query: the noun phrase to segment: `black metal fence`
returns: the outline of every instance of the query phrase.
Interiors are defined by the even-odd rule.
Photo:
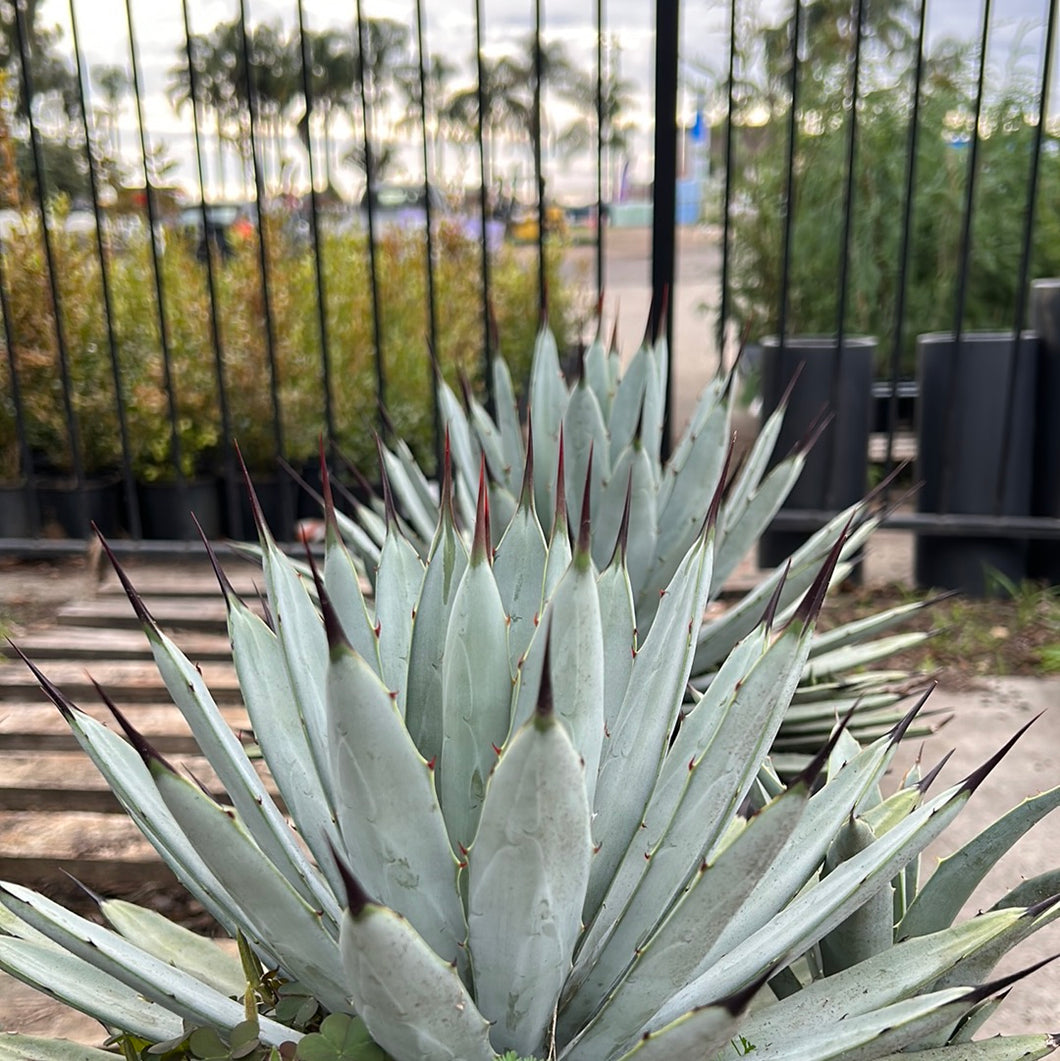
[[[345,23],[327,23],[297,0],[283,18],[256,15],[240,0],[227,19],[205,27],[190,0],[180,0],[174,40],[159,46],[158,13],[125,0],[106,30],[119,44],[106,63],[90,60],[99,7],[71,0],[60,33],[43,24],[38,4],[17,0],[0,11],[0,289],[6,371],[0,385],[0,548],[50,549],[55,532],[83,539],[92,520],[134,542],[195,536],[183,513],[194,507],[210,531],[242,535],[249,527],[233,437],[285,528],[300,514],[296,476],[310,475],[319,436],[336,461],[371,467],[372,434],[402,433],[427,460],[438,441],[435,367],[489,393],[488,361],[498,349],[523,368],[546,291],[554,324],[564,320],[562,173],[582,167],[582,216],[594,221],[594,288],[604,289],[609,225],[620,224],[629,160],[651,154],[653,314],[673,286],[677,220],[707,224],[719,242],[715,354],[722,363],[762,336],[761,383],[767,405],[800,360],[826,365],[807,408],[830,402],[839,415],[777,530],[803,531],[847,501],[843,463],[863,467],[875,432],[874,465],[888,472],[907,448],[920,453],[921,511],[896,513],[894,523],[983,551],[984,540],[1039,557],[1030,571],[1057,579],[1060,526],[1060,375],[1053,289],[1040,284],[1030,319],[1032,280],[1060,274],[1060,143],[1052,129],[1057,0],[1015,16],[989,0],[951,26],[939,0],[793,0],[769,21],[750,0],[656,5],[653,74],[634,48],[620,65],[623,23],[596,0],[573,37],[536,2],[529,14],[477,0],[465,11],[467,67],[453,66],[452,33],[414,0],[404,20],[377,16],[358,0]],[[1000,336],[980,355],[981,329],[1018,336],[1031,323],[1050,341],[1019,344]],[[652,101],[651,139],[630,120],[642,98]],[[878,339],[869,356],[849,352],[866,333]],[[519,230],[531,245],[512,251],[503,238]],[[181,208],[170,169],[186,192]]]

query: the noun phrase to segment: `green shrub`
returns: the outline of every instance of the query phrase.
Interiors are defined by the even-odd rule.
[[[272,471],[280,454],[296,464],[312,456],[327,425],[316,263],[311,248],[294,243],[267,217],[268,302],[273,338],[271,357],[257,239],[246,240],[229,259],[214,258],[212,273],[217,325],[215,339],[208,269],[196,256],[196,240],[168,231],[160,259],[164,307],[164,348],[150,244],[145,237],[114,247],[107,256],[116,355],[134,470],[144,482],[173,477],[175,465],[170,401],[184,475],[215,471],[226,435],[236,440],[252,470]],[[375,467],[374,430],[379,421],[371,290],[366,239],[359,233],[323,233],[322,275],[335,442],[360,466]],[[39,226],[30,217],[5,240],[3,263],[15,360],[30,445],[40,465],[69,472],[74,464],[67,426],[55,315]],[[107,472],[121,463],[121,434],[96,241],[52,232],[72,405],[87,473]],[[387,232],[377,246],[385,405],[394,427],[428,464],[434,443],[430,361],[424,340],[428,333],[426,258],[422,233]],[[483,393],[480,243],[443,224],[438,233],[435,274],[438,325],[436,359],[452,384],[463,373],[477,392]],[[537,317],[537,293],[527,251],[504,247],[491,260],[491,299],[502,343],[518,378],[525,378]],[[552,319],[565,342],[569,302],[554,251],[549,261]],[[0,384],[0,443],[15,453],[14,403],[9,372]],[[277,452],[275,427],[282,433],[282,451]],[[228,432],[221,409],[222,381]]]

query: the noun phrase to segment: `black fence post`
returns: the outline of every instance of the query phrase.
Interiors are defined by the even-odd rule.
[[[672,314],[666,311],[672,295],[675,272],[677,145],[677,99],[680,17],[678,0],[657,4],[656,27],[654,161],[652,256],[652,303],[649,334],[656,338],[665,327],[669,365],[662,449],[664,458],[669,455],[672,430],[673,346]]]

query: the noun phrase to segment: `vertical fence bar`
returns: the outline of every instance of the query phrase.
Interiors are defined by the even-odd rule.
[[[488,194],[487,159],[485,136],[487,102],[486,79],[487,75],[483,57],[483,28],[482,0],[475,0],[474,14],[475,20],[475,49],[477,72],[477,138],[479,155],[480,173],[481,261],[483,347],[483,375],[487,381],[488,407],[492,412],[494,403],[492,376],[491,278],[490,273],[488,222],[489,211]]]
[[[33,456],[28,443],[25,414],[18,371],[10,303],[7,290],[5,248],[0,241],[0,312],[2,319],[7,366],[11,383],[11,398],[18,441],[24,499],[28,518],[28,532],[35,538],[40,532],[40,520],[39,501],[35,486]]]
[[[971,257],[972,225],[980,140],[980,128],[985,90],[985,75],[992,0],[984,0],[976,96],[968,162],[965,203],[961,229],[956,300],[954,315],[954,358],[950,368],[948,391],[953,393],[960,355]],[[954,402],[948,401],[946,407],[943,429],[944,460],[946,467],[953,467],[957,442]],[[941,485],[939,510],[944,513],[948,510],[951,490],[951,476],[943,475]]]
[[[785,186],[783,231],[782,236],[781,286],[777,333],[779,348],[783,348],[786,339],[793,236],[795,180],[795,167],[794,162],[797,148],[798,128],[799,48],[801,34],[802,0],[794,0],[790,47],[791,66],[790,77],[790,104],[788,136],[788,151]]]
[[[381,410],[386,408],[386,378],[383,353],[381,310],[379,293],[375,230],[375,190],[374,156],[370,133],[370,110],[366,88],[366,61],[368,56],[367,35],[368,30],[364,19],[361,0],[356,0],[356,11],[359,57],[358,74],[364,142],[365,180],[365,201],[367,209],[369,273],[373,319],[373,338],[375,354],[377,398]],[[388,433],[388,417],[380,416],[380,435],[385,439]]]
[[[15,21],[22,86],[26,103],[26,113],[35,173],[37,180],[37,203],[44,257],[54,318],[54,333],[59,364],[63,406],[77,496],[76,500],[78,520],[82,534],[87,537],[89,533],[89,515],[85,482],[85,472],[78,419],[73,404],[69,354],[63,322],[63,304],[57,280],[55,256],[47,214],[46,197],[47,183],[39,132],[33,114],[33,82],[30,66],[29,48],[25,23],[25,0],[15,0]]]
[[[231,420],[227,394],[223,344],[217,302],[217,286],[206,199],[205,176],[201,146],[198,113],[198,74],[193,59],[191,27],[187,0],[181,0],[182,15],[185,34],[185,48],[187,56],[196,170],[208,297],[210,331],[222,431],[223,469],[226,509],[237,536],[242,534],[232,447]]]
[[[325,409],[325,426],[329,446],[334,446],[336,435],[331,370],[329,331],[327,319],[327,293],[319,219],[319,206],[316,185],[313,152],[310,138],[307,147],[310,205],[310,220],[314,253],[314,266],[317,295],[318,325],[321,347],[321,367]],[[307,118],[311,115],[313,101],[310,73],[311,66],[306,35],[303,0],[297,0],[297,10],[302,86]]]
[[[652,305],[649,331],[653,338],[658,338],[661,330],[666,329],[668,368],[662,451],[664,460],[669,454],[672,425],[673,359],[673,314],[666,310],[667,301],[672,298],[675,268],[677,146],[677,100],[679,45],[679,0],[658,4],[656,16],[654,169],[654,187],[652,249]]]
[[[239,0],[240,31],[248,112],[250,145],[255,191],[260,279],[269,381],[274,436],[277,458],[285,457],[285,439],[281,403],[279,393],[279,374],[276,339],[272,309],[268,259],[268,235],[266,221],[264,179],[259,151],[255,92],[246,8],[246,0]],[[289,533],[294,523],[294,508],[289,479],[282,479],[280,493],[280,513],[285,531]]]
[[[843,208],[838,285],[836,336],[831,377],[829,408],[839,413],[845,322],[848,294],[851,245],[853,225],[860,72],[864,32],[865,0],[857,0],[854,33],[854,47],[850,77],[850,107],[845,165],[846,169],[843,196]],[[831,472],[834,466],[838,432],[834,427],[825,433],[826,459],[825,467]],[[824,507],[831,510],[836,504],[837,476],[829,473],[824,498]]]
[[[132,466],[129,433],[118,345],[114,324],[114,311],[109,269],[104,242],[104,220],[99,198],[98,178],[89,125],[86,88],[87,77],[82,58],[78,23],[74,0],[69,1],[72,40],[78,84],[83,133],[85,140],[88,174],[95,225],[95,245],[99,264],[104,317],[115,397],[122,456],[122,474],[129,531],[134,539],[141,538],[142,531]]]
[[[893,454],[898,412],[898,385],[905,319],[905,309],[912,238],[912,220],[915,201],[921,96],[925,59],[926,15],[928,0],[921,0],[918,19],[917,50],[913,82],[905,177],[905,194],[900,243],[894,323],[894,334],[890,359],[890,393],[887,418],[887,441],[885,463],[885,477],[889,475],[894,466]],[[890,497],[891,485],[888,479],[887,496]]]
[[[439,356],[435,278],[435,259],[433,237],[433,225],[431,165],[428,141],[428,117],[426,59],[423,0],[416,0],[415,10],[422,139],[422,158],[424,170],[425,238],[428,326],[428,342],[435,356]],[[436,472],[440,475],[444,456],[437,373],[430,370],[430,376]]]
[[[735,107],[735,63],[737,44],[736,0],[729,0],[729,46],[727,88],[727,105],[724,150],[725,177],[723,191],[723,212],[722,255],[720,281],[720,300],[717,333],[717,343],[719,362],[719,371],[723,371],[725,366],[726,333],[730,306],[729,280],[732,232],[731,220],[734,152],[734,138],[733,115]]]
[[[151,259],[158,312],[159,334],[164,386],[167,398],[171,449],[179,502],[182,509],[187,505],[187,484],[183,469],[182,448],[178,426],[178,413],[172,368],[171,344],[166,313],[165,283],[157,232],[156,208],[149,168],[149,156],[143,112],[141,72],[132,11],[132,0],[125,0],[126,21],[129,34],[131,64],[147,215],[147,235],[151,251]]]
[[[546,310],[548,301],[545,249],[547,214],[545,184],[542,162],[542,142],[544,133],[542,117],[542,93],[545,70],[542,46],[542,0],[535,0],[534,10],[533,51],[533,112],[531,118],[533,134],[532,139],[534,173],[537,198],[538,231],[537,235],[538,267],[538,288],[540,305]]]
[[[595,271],[597,302],[601,313],[604,288],[605,237],[604,170],[604,150],[605,138],[610,136],[610,118],[605,116],[604,97],[604,0],[595,0],[596,37],[596,91],[595,96],[597,120],[596,161],[596,224]]]
[[[1016,297],[1014,328],[1015,355],[1011,360],[1008,387],[1008,399],[1005,404],[1000,458],[994,498],[995,512],[1001,512],[1005,483],[1005,470],[1008,464],[1011,436],[1015,415],[1016,375],[1019,364],[1018,352],[1026,316],[1041,157],[1044,134],[1048,113],[1048,96],[1052,69],[1058,0],[1050,0],[1042,65],[1042,76],[1038,102],[1038,120],[1034,130]]]

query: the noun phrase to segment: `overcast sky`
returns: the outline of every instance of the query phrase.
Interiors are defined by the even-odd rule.
[[[144,88],[147,123],[152,140],[164,140],[180,161],[179,176],[184,185],[195,187],[194,164],[190,156],[190,117],[176,117],[163,96],[167,74],[185,37],[181,0],[132,0],[132,15]],[[634,117],[642,128],[634,165],[638,178],[650,176],[650,137],[655,5],[642,0],[605,0],[606,31],[618,40],[622,73],[640,87]],[[686,0],[681,4],[682,26],[682,118],[689,120],[697,88],[707,84],[700,69],[726,69],[729,13],[727,0]],[[990,68],[997,73],[1017,60],[1030,70],[1038,70],[1049,0],[993,0],[989,52]],[[74,0],[81,47],[88,65],[129,63],[130,42],[124,0]],[[470,59],[474,39],[474,0],[424,0],[428,49],[465,64]],[[542,0],[545,36],[562,40],[573,57],[590,69],[595,57],[595,0]],[[977,41],[982,31],[982,3],[975,0],[926,0],[929,48],[944,36]],[[485,49],[494,51],[526,35],[533,23],[533,0],[483,0]],[[353,27],[354,0],[303,0],[307,27]],[[238,0],[187,0],[192,32],[205,32],[218,22],[238,18]],[[297,25],[296,0],[246,0],[250,24],[279,18],[289,26]],[[414,25],[414,0],[362,0],[365,17],[390,17]],[[763,22],[777,21],[789,14],[794,0],[738,0],[742,9],[757,11]],[[69,0],[43,0],[42,22],[62,26],[67,46],[72,38]],[[131,146],[137,134],[131,106],[122,123]]]

